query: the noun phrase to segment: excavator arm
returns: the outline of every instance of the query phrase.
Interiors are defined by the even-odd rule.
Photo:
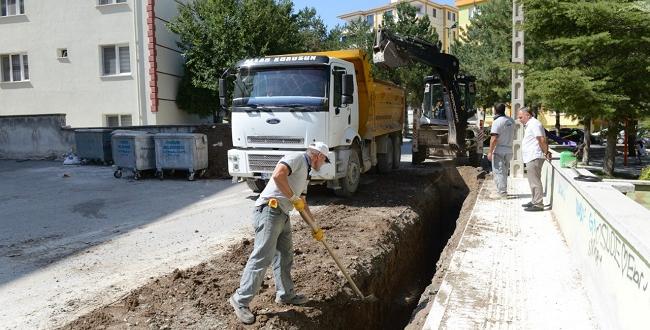
[[[392,69],[407,66],[416,63],[421,63],[432,68],[435,74],[439,77],[443,90],[443,102],[446,110],[448,129],[449,129],[448,140],[449,145],[459,150],[463,150],[467,125],[468,113],[462,109],[458,77],[459,71],[459,61],[455,56],[441,52],[440,47],[422,39],[406,36],[401,36],[389,30],[381,28],[377,30],[375,43],[373,50],[373,62],[379,66]]]

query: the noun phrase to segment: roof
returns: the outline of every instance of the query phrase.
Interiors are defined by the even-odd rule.
[[[386,5],[365,10],[360,10],[343,14],[336,17],[340,19],[343,19],[359,15],[365,15],[379,11],[387,10],[391,9],[395,9],[398,3],[391,3]],[[453,12],[458,12],[458,8],[452,6],[436,3],[432,1],[426,0],[410,0],[409,3],[416,2],[426,3],[427,5],[436,7],[437,8],[443,8]]]

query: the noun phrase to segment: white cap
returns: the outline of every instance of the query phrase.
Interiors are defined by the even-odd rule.
[[[311,149],[318,151],[326,157],[325,161],[327,162],[325,163],[330,163],[328,156],[329,148],[327,145],[322,142],[313,142],[315,143],[309,145],[308,148]]]

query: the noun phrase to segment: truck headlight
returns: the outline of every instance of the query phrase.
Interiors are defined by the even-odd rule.
[[[232,165],[233,172],[234,171],[239,171],[239,156],[237,155],[230,155],[232,156],[228,156],[229,161]]]

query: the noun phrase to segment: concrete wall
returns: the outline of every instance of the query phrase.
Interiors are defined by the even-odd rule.
[[[72,150],[74,143],[74,130],[62,128],[66,125],[66,114],[53,114],[51,115],[21,116],[0,116],[0,159],[47,159],[61,158],[66,153]]]
[[[603,329],[647,329],[650,324],[650,262],[650,211],[626,196],[605,182],[585,182],[573,180],[577,175],[573,170],[559,167],[559,161],[554,161],[553,165],[545,164],[543,179],[545,183],[547,202],[552,204],[553,213],[581,272],[582,279]]]

